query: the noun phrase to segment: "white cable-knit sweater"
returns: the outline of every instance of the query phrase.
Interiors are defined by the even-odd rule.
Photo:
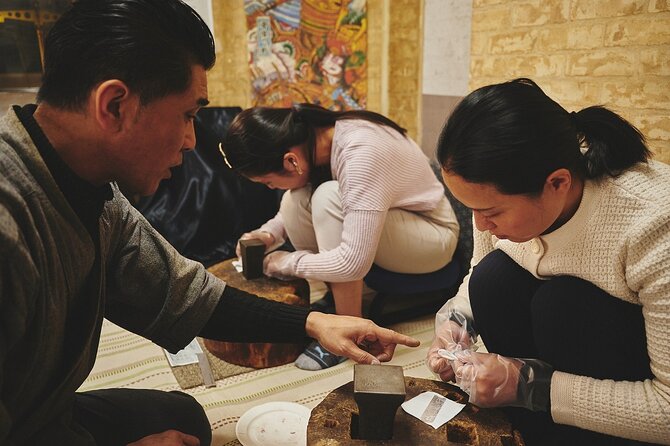
[[[642,306],[647,338],[647,347],[654,379],[641,382],[618,382],[555,372],[551,382],[551,410],[554,421],[611,435],[656,443],[670,444],[670,166],[653,161],[648,164],[640,164],[616,178],[586,182],[581,203],[575,215],[565,224],[554,232],[523,243],[499,240],[488,232],[475,231],[472,265],[476,265],[485,255],[495,249],[500,249],[539,279],[567,274],[587,280],[617,298]],[[472,315],[467,294],[469,274],[453,299],[461,311]],[[446,316],[440,311],[435,322],[440,324]]]
[[[290,275],[329,282],[341,282],[361,279],[369,270],[373,262],[388,210],[394,208],[420,212],[433,210],[444,197],[444,188],[431,169],[428,159],[415,142],[390,128],[365,121],[366,120],[338,120],[335,125],[330,157],[332,178],[338,181],[344,215],[342,242],[336,249],[313,254],[305,252],[291,267]],[[274,235],[276,240],[284,239],[285,233],[281,213],[260,228]],[[448,226],[457,231],[458,223],[454,213],[450,208],[450,215],[444,216]]]

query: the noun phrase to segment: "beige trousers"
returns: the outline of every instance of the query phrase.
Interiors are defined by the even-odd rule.
[[[445,195],[434,211],[420,212],[412,212],[396,208],[389,209],[376,253],[374,263],[383,268],[394,272],[415,274],[432,272],[441,268],[451,261],[458,239],[459,227],[454,213]],[[332,250],[342,244],[343,214],[338,181],[329,181],[322,184],[311,195],[311,188],[307,187],[288,191],[283,195],[280,210],[288,237],[296,249],[317,252]]]

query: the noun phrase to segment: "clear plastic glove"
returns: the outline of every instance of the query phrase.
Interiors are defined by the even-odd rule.
[[[475,344],[477,337],[473,327],[472,321],[456,310],[450,310],[448,317],[442,324],[436,327],[436,332],[435,337],[427,355],[427,365],[431,371],[439,375],[443,381],[451,381],[454,377],[454,371],[452,367],[453,362],[441,355],[439,350],[445,350],[450,353],[454,353],[465,350],[477,350]]]
[[[266,231],[257,230],[253,230],[253,231],[245,233],[241,236],[239,240],[258,239],[264,243],[266,247],[265,252],[272,251],[270,250],[275,249],[283,244],[285,240],[275,240],[275,236]],[[241,250],[239,241],[237,242],[236,249],[236,254],[238,258],[241,256]]]
[[[512,358],[490,353],[478,353],[466,350],[455,353],[456,359],[453,363],[457,385],[464,391],[469,394],[469,401],[481,407],[489,407],[510,406],[523,407],[534,411],[547,410],[549,406],[551,376],[554,369],[548,364],[540,360]]]
[[[265,255],[263,262],[263,271],[265,275],[282,280],[291,280],[295,278],[295,264],[299,258],[307,254],[307,251],[296,251],[292,252],[284,251],[275,251]]]

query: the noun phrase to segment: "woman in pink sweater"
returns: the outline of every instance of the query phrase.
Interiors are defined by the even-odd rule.
[[[381,115],[366,111],[333,112],[316,105],[302,104],[287,108],[251,108],[240,113],[231,125],[221,147],[228,166],[247,178],[273,188],[286,190],[278,214],[259,229],[243,235],[242,238],[259,238],[265,242],[268,251],[275,249],[288,238],[297,251],[273,251],[264,260],[264,274],[279,278],[299,277],[327,282],[332,293],[336,314],[362,316],[363,279],[374,263],[387,270],[402,273],[426,273],[436,271],[450,262],[457,243],[458,223],[444,192],[443,186],[435,176],[425,155],[395,122]],[[340,363],[340,358],[329,354],[315,344],[310,346],[296,362],[297,367],[316,370]]]

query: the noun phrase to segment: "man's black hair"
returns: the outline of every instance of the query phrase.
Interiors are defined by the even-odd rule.
[[[185,91],[191,80],[192,65],[200,65],[205,69],[211,68],[215,61],[214,39],[208,27],[193,9],[179,0],[78,0],[53,26],[45,40],[45,69],[42,85],[38,93],[38,102],[44,102],[59,108],[77,110],[83,107],[93,87],[106,80],[118,79],[126,83],[131,91],[139,95],[143,105],[173,93]]]

